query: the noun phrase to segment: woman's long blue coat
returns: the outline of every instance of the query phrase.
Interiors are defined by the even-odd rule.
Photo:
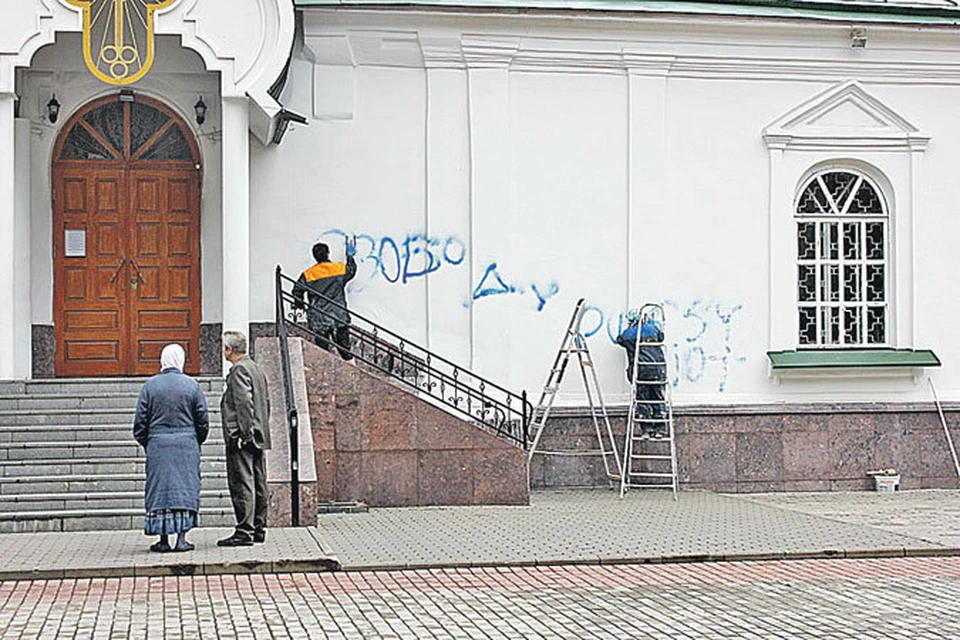
[[[134,439],[146,449],[147,472],[145,494],[146,513],[167,509],[199,511],[200,477],[200,446],[207,437],[209,429],[207,405],[199,383],[171,367],[148,379],[140,392],[133,431]]]

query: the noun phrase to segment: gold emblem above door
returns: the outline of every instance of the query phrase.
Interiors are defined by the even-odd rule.
[[[174,5],[178,0],[66,0],[69,4],[83,9],[83,52],[86,63],[91,72],[102,81],[114,85],[126,85],[137,81],[147,73],[153,62],[155,53],[154,40],[154,11]]]

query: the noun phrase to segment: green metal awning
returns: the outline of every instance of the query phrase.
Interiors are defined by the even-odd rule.
[[[886,367],[932,367],[941,366],[941,362],[932,350],[896,349],[852,349],[848,350],[810,350],[772,351],[767,353],[774,370],[793,369]]]

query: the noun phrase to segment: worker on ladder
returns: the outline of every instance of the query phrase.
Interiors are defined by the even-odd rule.
[[[637,310],[631,310],[626,313],[627,326],[615,341],[626,350],[627,356],[626,378],[635,384],[636,419],[642,426],[642,436],[660,438],[668,436],[664,386],[666,382],[666,366],[663,345],[663,332],[654,319],[648,316],[641,319]]]

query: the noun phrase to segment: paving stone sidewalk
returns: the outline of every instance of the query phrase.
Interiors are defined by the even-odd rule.
[[[668,491],[633,491],[622,499],[613,491],[565,491],[534,491],[529,507],[432,507],[372,510],[368,513],[322,515],[319,520],[318,537],[324,549],[338,558],[344,570],[590,563],[679,562],[687,561],[838,557],[882,557],[912,555],[960,555],[960,491],[919,491],[892,493],[747,494],[732,495],[695,491],[679,491],[676,502]],[[896,512],[903,526],[888,518]]]
[[[534,491],[530,506],[440,507],[373,509],[366,513],[320,515],[318,528],[270,529],[266,544],[245,548],[217,548],[216,540],[229,534],[229,528],[201,528],[191,534],[197,550],[187,553],[154,554],[146,550],[153,539],[137,531],[17,534],[0,534],[0,579],[307,572],[311,571],[489,566],[513,566],[726,560],[960,555],[960,491],[929,490],[893,493],[742,494],[731,495],[681,490],[676,501],[668,491],[633,491],[621,500],[614,491]]]
[[[216,541],[232,534],[232,528],[199,528],[190,533],[189,540],[197,547],[194,551],[182,553],[155,553],[149,551],[149,546],[157,537],[145,536],[142,531],[73,532],[67,533],[21,533],[0,535],[0,580],[148,576],[177,575],[182,576],[236,573],[279,573],[337,570],[338,563],[322,551],[313,528],[270,529],[265,543],[250,547],[224,548],[216,546]]]

